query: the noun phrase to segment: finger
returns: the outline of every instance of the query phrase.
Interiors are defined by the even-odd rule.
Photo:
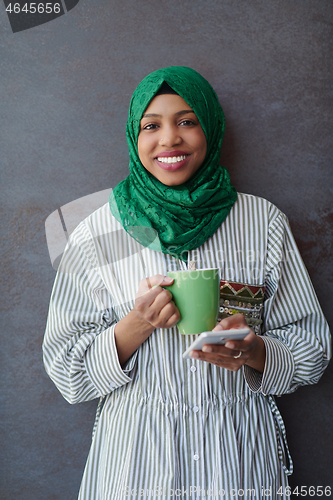
[[[230,349],[228,349],[223,345],[206,344],[202,347],[202,351],[205,353],[213,353],[217,354],[221,356],[230,357]]]
[[[247,354],[243,351],[239,349],[235,350],[228,349],[221,346],[213,345],[205,345],[202,349],[202,353],[215,356],[216,360],[218,359],[222,362],[230,362],[237,358],[237,360],[243,356],[242,361],[242,365],[244,361],[247,357]],[[210,358],[211,360],[214,358]]]
[[[246,323],[244,315],[240,313],[237,313],[237,314],[224,318],[217,324],[213,330],[213,331],[217,331],[231,329],[246,327],[248,327],[247,323]]]
[[[158,315],[160,320],[165,322],[168,321],[171,316],[175,314],[180,316],[179,311],[175,304],[172,300],[170,300],[162,306],[159,311]]]
[[[152,287],[152,285],[149,277],[146,278],[147,282],[148,289],[151,289]]]
[[[176,307],[174,307],[173,311],[168,318],[165,323],[165,328],[170,328],[176,325],[178,322],[180,318],[180,314],[178,308]]]
[[[169,277],[158,274],[159,275],[154,275],[146,279],[150,281],[151,287],[151,288],[155,286],[169,286],[173,283],[174,279],[174,278]]]
[[[179,311],[177,307],[175,306],[174,302],[170,301],[159,311],[155,307],[155,313],[152,318],[152,322],[156,327],[165,328],[169,328],[175,325],[179,321],[180,317]]]
[[[140,297],[145,294],[149,292],[154,288],[158,287],[159,286],[169,286],[173,283],[174,279],[166,276],[160,275],[152,275],[154,276],[144,278],[144,279],[140,281],[138,292],[137,291],[136,297]]]
[[[245,352],[252,348],[252,344],[256,341],[256,336],[252,330],[250,330],[250,332],[244,339],[240,340],[229,340],[225,343],[225,347],[232,350],[241,351]]]
[[[238,371],[244,363],[244,361],[242,358],[236,359],[234,357],[226,356],[222,356],[218,354],[214,353],[206,353],[202,351],[191,351],[190,356],[196,359],[210,363],[232,371]]]
[[[171,292],[163,288],[157,288],[152,290],[151,296],[152,300],[151,299],[150,307],[152,307],[156,310],[159,315],[161,311],[168,303],[172,302],[172,296]]]

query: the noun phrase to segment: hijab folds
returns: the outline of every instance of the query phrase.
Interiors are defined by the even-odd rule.
[[[236,191],[230,182],[230,178],[226,169],[219,165],[221,147],[225,126],[224,114],[215,92],[209,83],[196,71],[187,67],[174,66],[155,71],[142,80],[134,92],[130,104],[126,131],[130,161],[129,165],[130,175],[116,186],[110,196],[110,208],[112,213],[130,235],[141,244],[154,250],[170,254],[187,262],[187,251],[197,248],[213,235],[227,216],[237,197]],[[207,152],[204,162],[188,181],[178,186],[168,186],[163,184],[144,168],[139,157],[137,145],[142,115],[164,82],[183,98],[196,114],[207,140]]]

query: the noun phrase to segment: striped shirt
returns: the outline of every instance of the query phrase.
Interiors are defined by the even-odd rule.
[[[267,498],[267,488],[271,491],[271,498],[287,499],[287,477],[293,470],[287,445],[284,425],[273,396],[294,392],[300,385],[313,384],[319,380],[331,356],[329,330],[291,233],[286,216],[265,199],[240,193],[230,214],[214,235],[199,248],[189,252],[188,260],[196,261],[197,268],[218,267],[222,280],[266,287],[261,330],[266,349],[266,361],[263,375],[248,366],[234,372],[198,360],[181,358],[195,336],[182,336],[177,328],[156,329],[121,368],[119,364],[114,336],[114,325],[133,308],[140,280],[147,276],[166,274],[169,269],[185,269],[185,264],[173,257],[141,246],[127,233],[111,214],[107,204],[82,221],[72,234],[62,259],[52,293],[43,350],[46,370],[67,401],[73,403],[99,398],[92,442],[79,494],[79,500],[121,500],[125,498],[239,498]]]

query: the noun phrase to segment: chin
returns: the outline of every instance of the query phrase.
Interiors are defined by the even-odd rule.
[[[165,185],[170,187],[174,186],[178,186],[186,182],[186,180],[182,181],[164,181],[159,179],[161,183]]]
[[[189,180],[191,176],[181,176],[183,177],[177,176],[173,176],[172,178],[168,178],[168,179],[162,177],[158,178],[157,176],[157,179],[163,184],[171,187],[174,186],[178,186],[182,184],[183,184]]]

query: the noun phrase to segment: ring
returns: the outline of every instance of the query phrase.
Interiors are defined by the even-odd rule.
[[[236,359],[237,359],[241,357],[242,353],[242,352],[241,350],[237,356],[232,356]]]

